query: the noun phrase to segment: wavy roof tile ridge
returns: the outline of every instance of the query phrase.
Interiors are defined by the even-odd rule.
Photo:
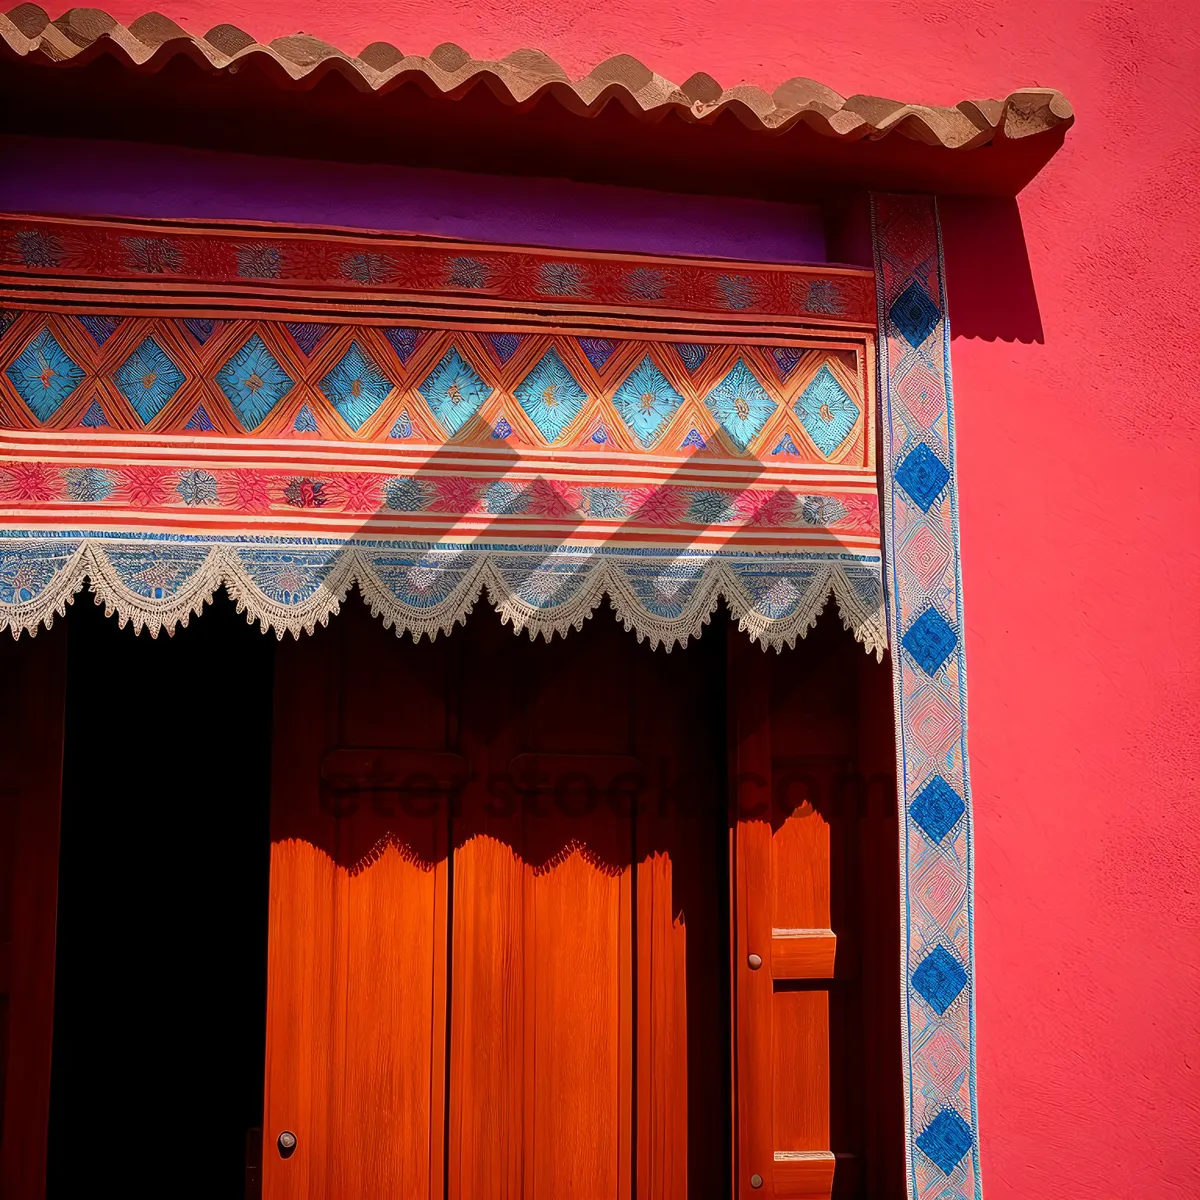
[[[428,57],[407,55],[390,43],[378,40],[354,56],[301,32],[262,44],[236,26],[221,23],[199,38],[159,13],[148,12],[125,27],[100,9],[74,8],[54,21],[36,4],[23,4],[0,16],[0,40],[14,55],[56,63],[81,62],[105,52],[134,66],[155,71],[177,55],[186,55],[215,71],[237,71],[244,62],[261,62],[297,83],[336,70],[362,90],[380,92],[410,81],[445,95],[457,95],[481,83],[509,103],[526,105],[550,94],[565,108],[581,115],[593,115],[610,102],[619,103],[636,115],[655,119],[672,110],[693,122],[708,122],[727,110],[750,128],[777,133],[802,122],[821,134],[843,141],[899,136],[947,149],[974,149],[998,140],[1024,139],[1062,129],[1074,123],[1073,109],[1061,91],[1037,87],[1018,89],[1002,99],[963,100],[953,107],[926,106],[866,95],[844,96],[808,78],[790,78],[770,92],[745,82],[725,89],[708,74],[696,73],[680,85],[669,81],[627,54],[608,59],[575,81],[555,62],[537,49],[518,50],[499,60],[477,60],[452,42],[438,46]]]

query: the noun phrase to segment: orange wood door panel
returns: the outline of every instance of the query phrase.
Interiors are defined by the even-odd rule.
[[[268,968],[268,1007],[264,1135],[264,1196],[269,1200],[339,1200],[353,1195],[402,1200],[443,1195],[448,810],[460,761],[447,747],[444,651],[375,641],[349,613],[335,627],[281,648],[277,661]],[[282,1158],[276,1140],[285,1129],[297,1138],[293,1154]]]
[[[838,939],[831,925],[831,825],[820,805],[836,760],[838,730],[815,729],[810,714],[797,713],[786,692],[796,681],[781,681],[779,662],[737,638],[730,641],[729,685],[733,823],[735,930],[734,954],[737,1142],[734,1194],[740,1200],[766,1195],[828,1197],[832,1191],[835,1161],[831,1146],[830,986]]]
[[[600,660],[594,639],[532,647],[499,628],[475,627],[470,655],[489,664],[485,686],[463,688],[463,745],[475,768],[454,823],[454,855],[450,1077],[449,1194],[457,1200],[591,1198],[629,1198],[632,1167],[632,815],[613,811],[606,801],[616,778],[640,765],[628,755],[628,719],[620,705],[610,703],[623,680]]]
[[[519,639],[489,620],[432,645],[394,639],[352,610],[326,632],[281,648],[277,669],[264,1178],[267,1200],[449,1196],[453,1200],[715,1200],[728,1194],[729,915],[722,839],[728,818],[723,776],[722,646],[665,661],[612,624],[548,646]],[[275,1141],[285,1128],[298,1138],[292,1157],[281,1158]]]

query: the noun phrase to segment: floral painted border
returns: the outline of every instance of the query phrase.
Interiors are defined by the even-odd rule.
[[[908,1181],[912,1200],[977,1200],[981,1197],[975,1057],[975,972],[973,930],[973,834],[968,773],[966,687],[950,347],[940,226],[934,197],[880,194],[872,197],[872,221],[881,337],[879,360],[883,444],[885,573],[893,663],[898,781],[901,810],[902,1010]]]

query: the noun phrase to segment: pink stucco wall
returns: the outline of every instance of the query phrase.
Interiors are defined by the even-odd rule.
[[[842,4],[795,0],[695,0],[691,3],[458,0],[328,4],[321,0],[159,0],[157,7],[196,33],[229,21],[263,39],[303,29],[353,52],[380,38],[419,54],[448,39],[483,57],[535,45],[578,74],[608,55],[629,51],[676,81],[704,69],[724,84],[808,75],[840,90],[943,103],[1031,84],[1060,86],[1079,114],[1065,147],[1018,201],[1031,278],[1002,269],[1007,254],[988,252],[994,210],[965,200],[946,207],[945,215],[958,425],[977,857],[979,1079],[985,1187],[991,1200],[1146,1196],[1183,1200],[1200,1196],[1200,1047],[1195,999],[1200,992],[1200,818],[1196,782],[1200,760],[1200,468],[1200,342],[1196,186],[1200,179],[1195,117],[1200,110],[1200,15],[1192,5],[1068,0],[1033,7],[944,0]],[[108,0],[108,11],[128,22],[151,4]]]

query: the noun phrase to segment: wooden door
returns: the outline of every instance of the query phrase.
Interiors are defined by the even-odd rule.
[[[518,639],[486,616],[433,645],[396,639],[353,608],[315,637],[281,647],[276,700],[264,1177],[267,1200],[449,1196],[457,1200],[680,1200],[722,1195],[728,1176],[728,909],[723,887],[726,820],[720,643],[688,656],[654,654],[610,622],[549,645]],[[297,1138],[291,1157],[281,1157],[276,1140],[285,1129]]]
[[[454,707],[447,696],[446,641],[416,645],[373,636],[379,629],[351,617],[279,649],[275,698],[264,1147],[265,1200],[341,1200],[346,1197],[416,1199],[443,1195],[447,902],[447,813],[461,760],[455,753]],[[277,1139],[286,1131],[296,1139],[291,1154],[283,1158]]]
[[[838,946],[831,920],[832,859],[836,853],[826,801],[836,793],[830,784],[847,752],[845,722],[839,719],[832,681],[797,673],[785,656],[767,655],[739,636],[730,639],[729,679],[734,929],[734,966],[737,1148],[733,1194],[740,1200],[756,1197],[830,1197],[836,1165],[831,1143],[831,988]]]

